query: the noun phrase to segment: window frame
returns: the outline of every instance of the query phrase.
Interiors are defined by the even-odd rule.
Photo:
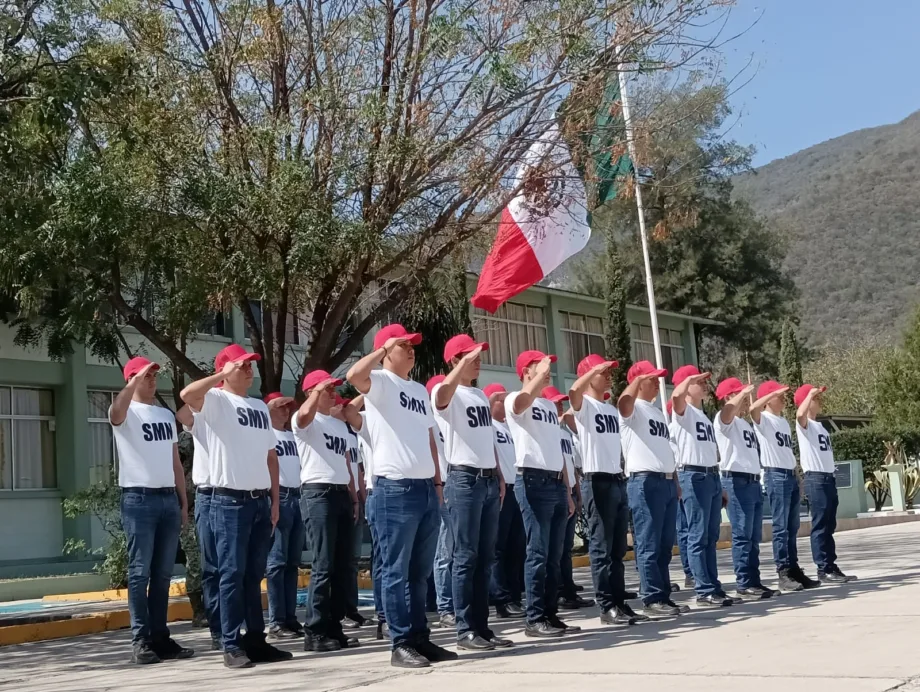
[[[688,363],[683,338],[684,331],[659,326],[659,338],[661,342],[663,359],[665,349],[668,349],[671,363],[664,362],[664,367],[674,366],[676,355],[678,364],[674,369]],[[646,328],[651,332],[651,325],[634,322],[630,324],[630,342],[635,348],[631,349],[633,360],[640,360],[638,350],[639,344],[649,347],[654,355],[654,340],[640,339],[640,328]],[[677,335],[677,343],[665,342],[660,332],[667,332],[669,340]],[[654,361],[654,356],[650,360]]]
[[[527,328],[542,329],[544,334],[544,342],[549,344],[549,328],[547,322],[547,315],[548,307],[544,306],[512,301],[508,301],[500,306],[494,315],[476,307],[472,317],[473,323],[474,338],[487,341],[491,344],[493,340],[488,336],[494,328],[503,328],[508,330],[506,334],[509,347],[512,341],[511,325]],[[542,316],[542,323],[520,320],[498,315],[499,310],[507,309],[507,305],[513,305],[524,309],[525,317],[529,308],[539,310]],[[492,362],[492,348],[482,355],[484,359],[483,366],[493,368],[502,368],[514,370],[515,366],[514,360],[517,354],[511,353],[509,355],[511,362],[508,364]],[[482,333],[478,334],[476,328],[477,322],[483,325]],[[528,344],[528,348],[539,348],[534,344]]]
[[[118,456],[116,443],[113,430],[112,432],[111,442],[112,450],[112,466],[110,470],[111,475],[110,479],[118,479]],[[119,392],[115,390],[97,389],[86,389],[87,400],[92,393],[108,394],[109,400],[108,404],[110,408]],[[111,423],[108,417],[93,417],[88,414],[86,419],[88,427],[93,424],[105,424],[111,430]],[[86,453],[89,453],[89,448]]]
[[[10,394],[10,413],[0,413],[0,420],[10,420],[10,440],[11,488],[0,488],[0,493],[8,492],[17,493],[59,491],[57,447],[56,429],[56,412],[49,415],[30,415],[14,413],[15,397],[13,393],[17,390],[24,390],[44,392],[49,392],[51,396],[52,411],[56,411],[55,400],[55,391],[52,387],[30,386],[24,386],[0,383],[0,390],[8,390]],[[50,432],[54,434],[54,456],[53,461],[55,481],[54,486],[31,488],[16,488],[17,475],[16,471],[17,457],[16,433],[14,423],[17,421],[45,421],[49,423]]]
[[[587,350],[586,355],[592,353],[591,342],[592,337],[599,338],[604,345],[605,341],[605,326],[603,317],[584,313],[574,312],[567,310],[559,310],[560,320],[560,330],[565,341],[566,357],[569,361],[564,364],[567,366],[566,373],[572,374],[577,372],[577,363],[574,355],[569,347],[569,341],[567,335],[571,334],[585,337],[587,340]],[[586,327],[584,331],[562,326],[571,316],[584,319]],[[587,331],[587,325],[588,319],[595,319],[600,321],[600,333]],[[597,352],[604,356],[604,348]]]

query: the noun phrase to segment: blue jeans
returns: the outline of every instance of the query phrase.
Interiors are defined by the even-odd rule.
[[[695,591],[699,597],[722,593],[722,586],[718,578],[717,561],[717,543],[720,536],[722,500],[722,484],[718,473],[706,473],[694,471],[680,471],[679,476],[682,493],[682,510],[687,526],[687,557],[695,583]]]
[[[683,500],[679,498],[677,513],[677,541],[682,568],[686,578],[692,578],[692,572],[689,561],[687,549],[688,533],[688,522]]]
[[[199,490],[196,494],[195,503],[195,520],[200,553],[201,569],[202,596],[211,635],[217,638],[221,638],[221,628],[219,598],[219,579],[216,544],[210,526],[210,510],[212,497],[210,493]]]
[[[150,642],[168,638],[167,616],[170,581],[177,554],[181,521],[179,501],[175,492],[145,494],[142,490],[123,489],[121,499],[122,525],[126,535],[128,554],[128,601],[133,643]]]
[[[432,572],[438,532],[439,503],[432,479],[392,479],[374,477],[375,517],[382,563],[382,589],[385,613],[392,645],[413,644],[430,639],[430,634],[426,613],[427,581]]]
[[[371,554],[370,558],[373,595],[375,609],[378,622],[385,622],[384,608],[382,594],[382,563],[375,521],[375,494],[372,490],[368,490],[365,506],[365,514],[370,531],[371,539]]]
[[[561,480],[529,469],[523,469],[523,473],[517,476],[514,491],[521,510],[526,537],[526,554],[524,568],[524,580],[526,596],[526,622],[535,624],[556,613],[558,589],[561,582],[560,564],[568,515],[565,483]]]
[[[761,585],[759,566],[759,544],[762,537],[763,505],[762,489],[759,481],[738,477],[723,478],[724,486],[730,500],[727,508],[732,530],[732,556],[737,588],[748,588]]]
[[[366,520],[365,506],[359,504],[360,511],[358,520],[353,532],[352,559],[349,565],[350,569],[345,585],[346,605],[346,615],[350,617],[360,616],[358,608],[359,599],[358,578],[358,562],[361,556],[364,534],[363,527]]]
[[[646,605],[668,601],[670,597],[670,580],[669,567],[675,542],[678,500],[675,481],[671,478],[652,476],[639,476],[632,474],[627,483],[629,505],[633,516],[636,561],[640,579],[642,601]]]
[[[796,539],[800,525],[800,488],[798,479],[793,469],[765,468],[764,473],[764,480],[772,517],[772,540],[774,559],[778,571],[798,566],[798,560]]]
[[[494,605],[502,606],[512,603],[521,604],[523,585],[520,576],[525,556],[525,542],[523,522],[513,486],[507,486],[505,497],[500,510],[496,537],[495,554],[491,572],[490,599]]]
[[[244,644],[241,629],[245,623],[247,640],[264,638],[264,621],[261,594],[261,581],[265,573],[272,534],[270,499],[266,497],[254,498],[248,495],[240,498],[216,493],[212,496],[210,512],[210,527],[216,544],[219,579],[219,603],[224,653],[244,649]]]
[[[274,626],[292,628],[297,626],[296,613],[299,567],[304,541],[305,529],[299,502],[299,495],[283,489],[279,507],[279,519],[274,531],[273,541],[267,561],[267,582],[269,625]]]
[[[593,475],[583,479],[581,483],[582,495],[588,523],[588,547],[591,571],[597,602],[603,613],[625,602],[625,581],[623,560],[627,547],[627,533],[629,514],[625,482],[610,475]]]
[[[453,539],[452,590],[458,637],[462,637],[471,632],[490,640],[495,634],[488,628],[489,604],[489,584],[499,522],[500,502],[499,482],[497,477],[486,478],[462,471],[450,470],[445,488],[451,534]]]
[[[452,566],[454,547],[454,540],[447,505],[440,507],[440,524],[433,570],[436,593],[436,607],[439,615],[454,615]]]
[[[349,490],[339,486],[331,487],[327,484],[305,484],[302,488],[300,500],[301,512],[305,517],[313,553],[311,568],[311,578],[305,626],[308,635],[340,638],[342,633],[341,621],[346,614],[347,592],[346,582],[350,574],[353,557],[354,508]]]
[[[839,503],[835,477],[833,474],[805,472],[805,492],[808,499],[812,521],[810,539],[813,559],[820,573],[826,574],[838,569],[836,562],[837,557],[834,535],[837,521],[836,516]]]
[[[578,595],[575,585],[573,575],[572,550],[574,546],[574,541],[577,515],[573,514],[567,518],[563,542],[562,553],[560,559],[560,585],[559,590],[562,597],[567,600],[575,599]]]

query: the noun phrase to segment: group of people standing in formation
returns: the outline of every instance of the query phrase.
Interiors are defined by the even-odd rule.
[[[499,619],[523,618],[527,637],[556,638],[580,629],[558,618],[560,591],[570,580],[576,502],[583,502],[587,519],[590,568],[602,625],[623,626],[688,612],[671,599],[670,560],[677,539],[687,579],[700,607],[727,607],[743,599],[769,598],[776,593],[761,582],[759,554],[766,488],[780,592],[819,586],[800,568],[795,541],[799,526],[800,492],[789,422],[783,415],[788,387],[769,380],[757,388],[730,377],[714,389],[721,408],[711,421],[702,411],[710,376],[690,364],[675,371],[667,416],[655,402],[664,371],[643,360],[629,368],[626,389],[611,403],[612,371],[618,364],[593,353],[577,364],[577,379],[565,395],[549,384],[554,356],[530,349],[517,356],[518,392],[493,384],[479,390],[480,354],[489,347],[462,333],[447,342],[443,355],[450,372],[423,385],[410,379],[421,335],[390,324],[375,334],[374,350],[353,365],[346,376],[360,396],[343,401],[335,389],[344,382],[319,369],[305,375],[303,404],[275,392],[262,400],[248,396],[258,355],[231,344],[216,356],[215,374],[192,383],[180,393],[185,405],[176,415],[155,403],[157,364],[136,356],[124,368],[126,384],[108,412],[118,449],[122,515],[129,548],[129,603],[135,663],[151,663],[194,655],[171,638],[167,625],[168,592],[181,526],[187,519],[188,501],[177,445],[176,419],[194,438],[195,520],[201,550],[203,596],[213,643],[230,669],[289,659],[292,654],[267,642],[303,637],[306,651],[332,651],[359,645],[343,628],[364,624],[357,611],[356,534],[362,501],[372,537],[372,574],[379,638],[387,627],[393,666],[419,668],[458,657],[432,641],[425,607],[433,571],[442,626],[455,627],[459,649],[488,650],[513,646],[489,627],[490,604]],[[820,581],[850,581],[837,566],[834,540],[837,500],[830,435],[818,420],[823,389],[804,384],[794,392],[796,432],[812,521],[811,546]],[[737,597],[728,597],[718,577],[716,556],[723,506],[730,517]],[[641,589],[639,613],[630,607],[624,568],[630,514]],[[306,532],[313,557],[305,623],[296,618],[298,569]],[[269,626],[265,632],[261,579],[267,578]],[[585,604],[570,588],[562,601]]]

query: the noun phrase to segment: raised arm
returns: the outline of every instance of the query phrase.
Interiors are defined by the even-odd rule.
[[[321,392],[327,388],[334,380],[329,378],[316,386],[312,389],[304,402],[297,411],[296,418],[297,427],[302,429],[308,427],[313,421],[318,410],[319,400]]]
[[[711,373],[708,372],[697,375],[692,375],[687,377],[679,384],[674,389],[671,397],[673,410],[676,415],[683,416],[687,406],[686,399],[689,389],[692,384],[703,382],[711,377]]]
[[[482,347],[478,345],[475,349],[463,355],[457,366],[450,371],[438,388],[436,396],[435,406],[440,410],[447,408],[457,388],[465,377],[467,371],[481,352]]]
[[[243,367],[245,361],[230,361],[224,367],[222,371],[198,380],[191,383],[180,392],[180,398],[194,411],[200,412],[204,404],[205,397],[208,391],[219,384],[231,373]]]
[[[194,424],[194,413],[188,405],[183,405],[176,413],[176,418],[180,425],[184,426],[186,428],[191,429]]]
[[[719,416],[722,423],[726,425],[730,424],[736,416],[740,404],[753,392],[754,388],[753,384],[748,384],[741,391],[729,398],[721,410]]]
[[[129,380],[113,401],[109,416],[110,423],[114,426],[120,426],[125,420],[128,409],[135,393],[137,386],[150,371],[159,367],[156,363],[149,363]]]
[[[812,401],[821,391],[817,388],[813,387],[807,394],[801,405],[797,408],[796,416],[798,424],[804,429],[806,429],[808,424],[809,419],[808,415]]]
[[[631,417],[634,411],[636,398],[637,398],[640,385],[647,380],[656,378],[656,375],[638,375],[624,390],[618,398],[617,405],[620,414],[623,418],[627,418]]]
[[[577,411],[581,410],[584,395],[590,384],[591,379],[595,376],[604,372],[608,368],[607,363],[601,363],[591,369],[575,381],[569,390],[569,400],[572,410]]]
[[[370,375],[374,368],[381,364],[383,360],[393,347],[402,342],[406,342],[408,339],[395,337],[387,340],[383,346],[373,351],[359,360],[351,367],[346,375],[346,379],[362,394],[366,394],[370,391],[371,385],[371,379]]]
[[[513,404],[513,411],[515,415],[519,415],[524,411],[531,406],[535,398],[537,398],[545,383],[546,376],[550,373],[551,365],[551,360],[548,355],[537,364],[535,376],[528,383],[524,384],[521,390],[515,398]]]
[[[360,414],[360,409],[364,398],[364,394],[360,394],[342,408],[343,415],[350,426],[356,432],[361,430],[363,426],[363,419]]]
[[[789,391],[789,387],[785,386],[756,400],[751,404],[750,411],[751,417],[755,424],[760,424],[762,413],[767,404],[774,398],[783,396]]]

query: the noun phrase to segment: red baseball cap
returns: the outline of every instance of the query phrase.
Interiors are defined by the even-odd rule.
[[[267,395],[263,398],[263,402],[267,404],[277,399],[286,397],[283,393],[279,392],[272,392]],[[292,406],[296,406],[296,402],[293,401],[288,405]]]
[[[605,365],[608,369],[618,367],[618,361],[614,360],[608,360],[597,354],[590,354],[581,360],[577,366],[576,372],[579,378],[598,365]]]
[[[125,365],[123,371],[124,378],[126,382],[139,373],[141,370],[152,362],[148,359],[142,356],[137,356],[130,359]],[[154,363],[153,371],[155,372],[159,370],[160,366]]]
[[[691,376],[700,375],[701,373],[699,369],[694,365],[684,365],[675,371],[672,377],[672,384],[676,386]]]
[[[745,386],[740,379],[732,377],[724,380],[719,383],[716,389],[716,398],[719,400],[723,400],[743,390]]]
[[[483,393],[489,398],[494,394],[508,393],[506,389],[502,384],[498,383],[493,383],[488,385],[483,389]]]
[[[650,361],[644,360],[635,363],[631,366],[627,374],[627,382],[632,383],[638,377],[644,375],[652,375],[656,377],[665,377],[668,373],[667,369],[661,368],[656,368]]]
[[[311,390],[321,383],[326,380],[332,380],[331,384],[335,387],[339,386],[343,384],[343,380],[339,378],[334,378],[327,371],[321,370],[314,370],[305,375],[302,385],[302,389],[306,392]]]
[[[778,391],[784,388],[785,386],[774,380],[767,380],[760,385],[757,390],[756,395],[758,399]]]
[[[460,334],[449,339],[445,345],[443,354],[445,362],[448,363],[455,357],[464,355],[481,346],[483,351],[487,351],[490,345],[486,342],[477,342],[467,334]]]
[[[228,362],[257,361],[262,360],[259,354],[246,351],[243,347],[237,344],[230,344],[220,351],[215,358],[215,371],[220,372]]]
[[[516,371],[519,378],[523,377],[524,370],[533,363],[540,361],[548,356],[551,362],[557,362],[557,356],[546,354],[538,350],[528,350],[520,353],[516,360]]]
[[[794,398],[795,406],[797,407],[801,405],[811,390],[816,388],[810,384],[804,384],[795,391]],[[824,386],[817,388],[820,394],[827,390],[827,386]]]
[[[351,399],[347,399],[341,396],[340,394],[336,393],[335,398],[335,406],[344,406],[350,403]]]
[[[555,403],[557,403],[569,400],[569,396],[561,392],[554,386],[546,386],[541,392],[541,396]]]
[[[374,338],[374,349],[376,350],[382,347],[390,338],[402,338],[407,340],[413,345],[418,345],[422,340],[422,335],[418,333],[408,333],[406,329],[400,324],[390,324],[380,329],[376,334]]]
[[[426,385],[426,389],[428,392],[429,396],[431,396],[434,387],[442,382],[446,379],[446,375],[440,374],[442,375],[436,375],[429,379]]]

